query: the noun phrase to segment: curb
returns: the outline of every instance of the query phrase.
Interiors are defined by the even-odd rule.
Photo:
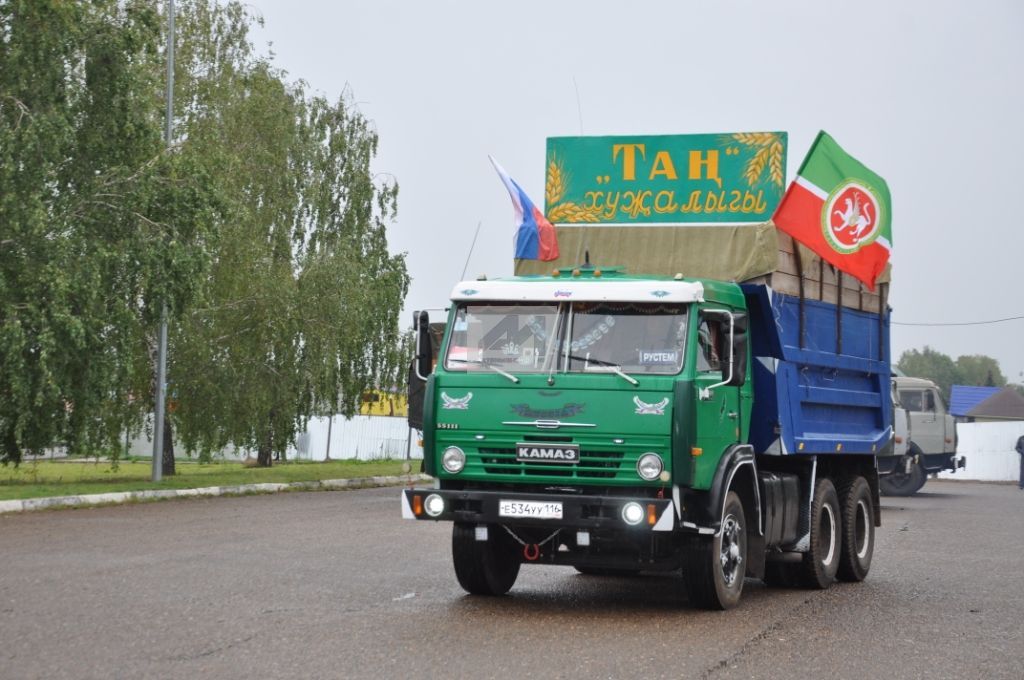
[[[229,496],[274,493],[288,491],[310,491],[386,487],[432,480],[428,475],[402,475],[398,476],[380,476],[285,483],[263,483],[218,487],[205,487],[186,489],[148,490],[65,496],[0,501],[0,514],[58,508],[83,507],[202,496]]]

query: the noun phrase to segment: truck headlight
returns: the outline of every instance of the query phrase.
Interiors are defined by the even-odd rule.
[[[448,472],[454,474],[461,472],[465,465],[466,459],[465,454],[462,449],[456,446],[452,446],[445,449],[442,456],[442,466]]]
[[[637,466],[637,471],[639,476],[646,481],[654,481],[660,476],[664,468],[663,460],[657,453],[649,452],[644,454],[638,459]]]
[[[431,494],[425,498],[424,507],[427,514],[432,517],[439,517],[444,511],[444,506],[445,506],[443,498],[437,494]]]
[[[627,524],[636,526],[644,519],[644,509],[639,503],[633,502],[628,502],[623,506],[621,514],[623,519]]]

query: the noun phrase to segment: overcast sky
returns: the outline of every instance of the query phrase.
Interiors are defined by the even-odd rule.
[[[512,274],[512,210],[507,193],[487,161],[492,153],[540,207],[543,203],[545,138],[560,135],[672,134],[778,130],[789,131],[788,182],[820,128],[830,132],[843,147],[887,180],[893,196],[893,322],[941,323],[983,321],[1024,314],[1024,219],[1018,209],[1024,202],[1024,3],[1017,1],[856,2],[605,2],[440,2],[253,0],[247,6],[266,20],[256,42],[271,43],[277,64],[332,99],[348,87],[363,114],[374,121],[381,139],[376,171],[394,176],[400,185],[399,214],[388,235],[393,252],[406,252],[412,283],[406,310],[443,306],[468,257],[476,225],[483,223],[465,276]],[[1009,380],[1024,381],[1024,319],[999,324],[961,327],[893,326],[893,357],[927,344],[952,356],[981,353],[996,357]]]

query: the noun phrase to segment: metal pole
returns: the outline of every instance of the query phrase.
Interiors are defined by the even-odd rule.
[[[163,436],[166,392],[166,363],[167,341],[167,314],[166,303],[162,308],[158,350],[157,369],[157,381],[152,469],[152,481],[157,482],[161,481],[162,477]]]
[[[167,321],[167,307],[166,300],[162,304],[157,363],[157,380],[152,467],[152,481],[159,482],[162,478],[163,433],[164,426],[166,387]],[[168,23],[166,47],[167,55],[165,136],[165,144],[169,149],[172,143],[173,125],[173,110],[175,15],[174,0],[168,0]]]
[[[475,231],[474,236],[462,273],[460,280],[464,280],[469,261],[475,245],[479,231],[482,225],[482,221],[479,221]]]
[[[329,415],[329,421],[327,437],[327,442],[325,458],[325,462],[330,460],[330,454],[333,420],[334,415],[333,411]]]

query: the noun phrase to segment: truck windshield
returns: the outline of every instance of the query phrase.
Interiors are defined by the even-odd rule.
[[[627,374],[676,374],[682,369],[686,334],[686,311],[684,306],[676,304],[588,302],[574,304],[571,323],[572,337],[570,344],[569,371],[600,371],[604,368],[616,367]]]
[[[556,304],[525,304],[496,302],[484,304],[465,304],[457,309],[445,359],[445,368],[449,370],[490,371],[489,367],[501,369],[509,373],[540,373],[550,369],[559,333],[560,306]]]
[[[682,369],[686,334],[687,308],[681,304],[588,302],[535,304],[490,302],[463,304],[457,308],[444,362],[446,370],[487,371],[498,369],[511,373],[594,372],[636,374],[676,374]],[[572,333],[568,343],[564,338]]]

